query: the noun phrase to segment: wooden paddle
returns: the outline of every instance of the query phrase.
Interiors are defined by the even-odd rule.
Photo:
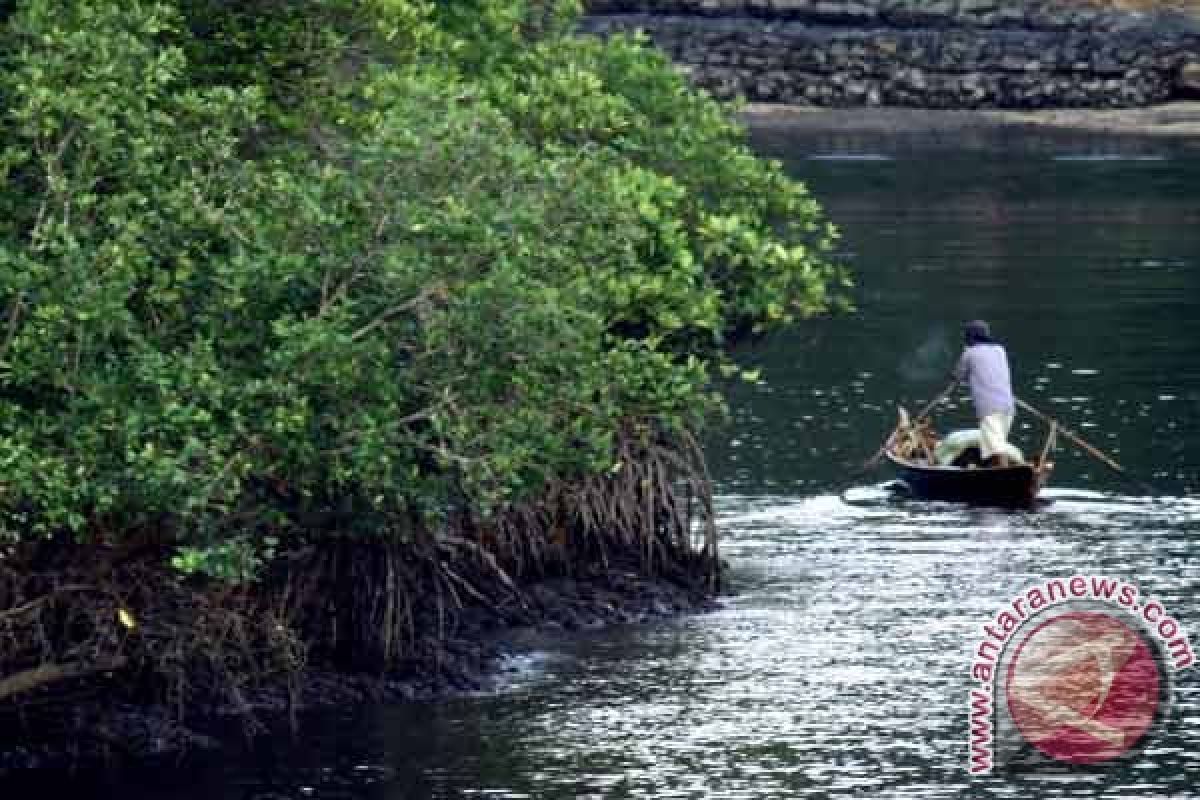
[[[1014,398],[1017,406],[1039,418],[1046,423],[1056,426],[1058,432],[1063,434],[1086,453],[1092,456],[1128,480],[1136,484],[1149,494],[1160,494],[1158,490],[1149,484],[1131,475],[1117,462],[1065,426],[1059,421],[1041,412],[1020,398]]]

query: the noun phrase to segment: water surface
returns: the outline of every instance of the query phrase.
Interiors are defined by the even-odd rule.
[[[961,322],[984,317],[1008,347],[1018,395],[1110,453],[1129,470],[1172,493],[1200,488],[1200,162],[1200,153],[1157,142],[1076,137],[994,142],[990,150],[957,151],[940,142],[893,143],[824,137],[806,144],[775,134],[760,143],[807,181],[843,230],[842,255],[857,271],[859,315],[813,322],[759,346],[747,357],[764,365],[768,386],[734,391],[736,424],[731,436],[714,438],[710,453],[726,486],[740,491],[809,492],[834,486],[893,426],[897,401],[914,410],[941,390],[960,347]],[[1098,463],[1072,450],[1060,453],[1056,483],[1104,489],[1121,488]],[[1024,413],[1013,436],[1028,451],[1040,446],[1045,427]],[[969,409],[963,405],[942,417],[948,428],[970,424]],[[888,160],[829,161],[827,153],[871,154]]]

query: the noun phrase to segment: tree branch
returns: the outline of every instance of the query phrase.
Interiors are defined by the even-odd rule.
[[[384,311],[371,321],[350,335],[351,340],[356,341],[383,325],[396,316],[412,310],[423,304],[432,298],[440,298],[446,295],[446,287],[442,284],[437,284],[423,290],[417,295],[405,303],[392,307]]]
[[[94,664],[44,664],[15,674],[0,680],[0,701],[57,682],[104,672],[109,672],[122,668],[129,662],[126,657],[116,657],[107,661],[98,662]]]

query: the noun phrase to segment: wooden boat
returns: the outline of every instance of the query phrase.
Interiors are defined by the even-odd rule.
[[[889,451],[886,455],[897,469],[900,479],[909,493],[922,499],[960,502],[981,505],[1016,508],[1029,508],[1035,506],[1040,489],[1045,485],[1051,468],[1036,464],[1023,464],[1004,467],[989,467],[969,468],[923,464],[903,459]]]
[[[1013,508],[1029,508],[1034,506],[1053,469],[1053,463],[1047,458],[1054,444],[1056,432],[1052,426],[1040,456],[1032,461],[1003,467],[992,467],[973,464],[959,465],[941,465],[933,458],[939,438],[926,421],[912,423],[902,408],[900,423],[885,444],[884,454],[897,470],[899,479],[908,493],[917,498]]]

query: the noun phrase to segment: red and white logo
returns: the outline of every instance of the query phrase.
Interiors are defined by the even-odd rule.
[[[1158,717],[1165,678],[1145,637],[1116,616],[1102,611],[1075,611],[1058,614],[1038,624],[1019,642],[1007,669],[1005,688],[1009,712],[1018,731],[1026,741],[1051,758],[1073,764],[1094,764],[1112,760],[1135,748]]]
[[[1135,584],[1105,576],[1076,575],[1048,579],[1017,594],[981,626],[982,634],[973,655],[968,688],[968,770],[973,775],[990,774],[996,766],[1017,770],[1043,766],[1100,765],[1120,760],[1146,742],[1168,718],[1173,675],[1191,666],[1196,658],[1181,623],[1169,614],[1161,601],[1143,596]]]

